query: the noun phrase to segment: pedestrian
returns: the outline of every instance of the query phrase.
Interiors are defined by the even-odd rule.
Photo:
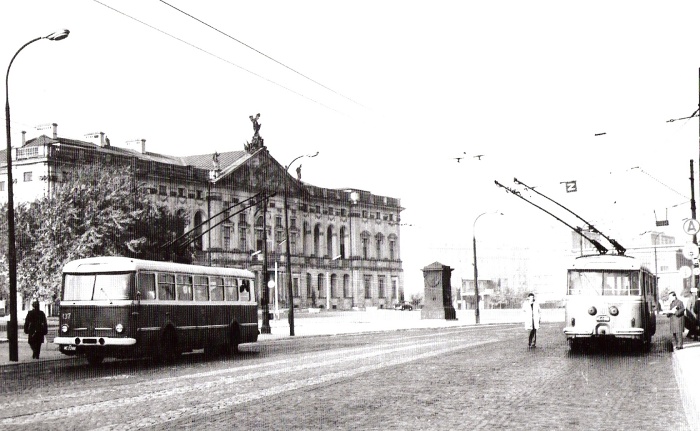
[[[39,309],[39,301],[35,299],[32,303],[32,309],[27,314],[24,325],[24,330],[25,334],[28,334],[28,342],[33,352],[32,359],[39,359],[41,347],[44,341],[44,337],[48,332],[48,325],[45,313]]]
[[[690,288],[691,295],[685,305],[685,317],[684,322],[685,326],[688,330],[688,338],[698,341],[698,337],[700,334],[700,325],[698,321],[698,310],[697,287]]]
[[[683,349],[684,316],[685,308],[682,301],[677,298],[675,292],[671,291],[669,295],[670,302],[669,309],[666,313],[669,317],[670,323],[670,330],[673,336],[676,348],[677,349]]]
[[[522,308],[524,319],[524,328],[529,331],[528,348],[536,348],[536,332],[540,325],[541,315],[539,303],[535,302],[535,296],[533,293],[529,293],[525,302],[523,303]]]

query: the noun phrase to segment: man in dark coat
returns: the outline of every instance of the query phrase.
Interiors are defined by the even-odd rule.
[[[682,301],[677,298],[676,294],[673,291],[669,293],[670,304],[668,313],[670,322],[670,330],[674,338],[676,349],[683,349],[684,316],[685,308]]]
[[[39,303],[37,299],[32,302],[32,309],[27,314],[24,325],[24,330],[25,334],[28,334],[28,341],[33,352],[32,359],[39,359],[41,347],[44,340],[44,336],[48,334],[48,325],[45,313],[39,309]]]

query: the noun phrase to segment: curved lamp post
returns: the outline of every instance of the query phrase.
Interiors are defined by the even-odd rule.
[[[13,191],[12,160],[11,148],[9,90],[9,77],[10,69],[17,55],[27,46],[34,42],[44,39],[58,41],[66,38],[69,34],[69,30],[63,29],[45,36],[36,38],[24,44],[13,56],[8,66],[6,76],[6,100],[5,111],[7,148],[6,146],[7,170],[7,183],[8,205],[7,213],[8,223],[8,271],[10,303],[10,311],[11,315],[7,332],[9,344],[9,357],[10,361],[18,361],[18,346],[17,331],[18,327],[17,310],[17,283],[16,276],[17,264],[16,259],[15,236],[14,204]]]
[[[288,297],[289,304],[288,319],[290,330],[290,336],[295,336],[294,327],[294,305],[292,281],[290,248],[288,210],[288,197],[289,191],[288,174],[288,170],[295,161],[303,157],[315,157],[319,154],[318,150],[314,155],[301,155],[292,160],[292,162],[285,166],[285,182],[284,205],[286,239],[286,259],[287,285]]]
[[[477,251],[475,229],[476,224],[479,218],[484,215],[490,212],[485,212],[478,215],[474,221],[473,226],[473,256],[474,260],[473,264],[474,268],[474,276],[475,298],[476,302],[475,313],[475,323],[479,324],[480,322],[479,297],[478,282],[477,255]],[[502,213],[496,211],[492,213],[503,215]]]

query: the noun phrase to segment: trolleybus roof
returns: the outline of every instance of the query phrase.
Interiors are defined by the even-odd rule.
[[[64,273],[85,273],[108,272],[117,272],[143,270],[178,272],[193,274],[202,274],[226,276],[233,276],[249,278],[253,278],[254,274],[248,270],[237,268],[214,267],[184,264],[179,263],[155,261],[143,260],[125,257],[103,256],[73,260],[64,265],[63,270]]]

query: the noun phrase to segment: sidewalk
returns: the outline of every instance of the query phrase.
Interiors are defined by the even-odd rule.
[[[700,342],[696,341],[690,341],[686,338],[684,342],[684,349],[673,351],[673,360],[674,374],[680,388],[680,392],[686,417],[689,424],[694,425],[696,430],[700,430],[700,391],[698,387],[700,384]]]

